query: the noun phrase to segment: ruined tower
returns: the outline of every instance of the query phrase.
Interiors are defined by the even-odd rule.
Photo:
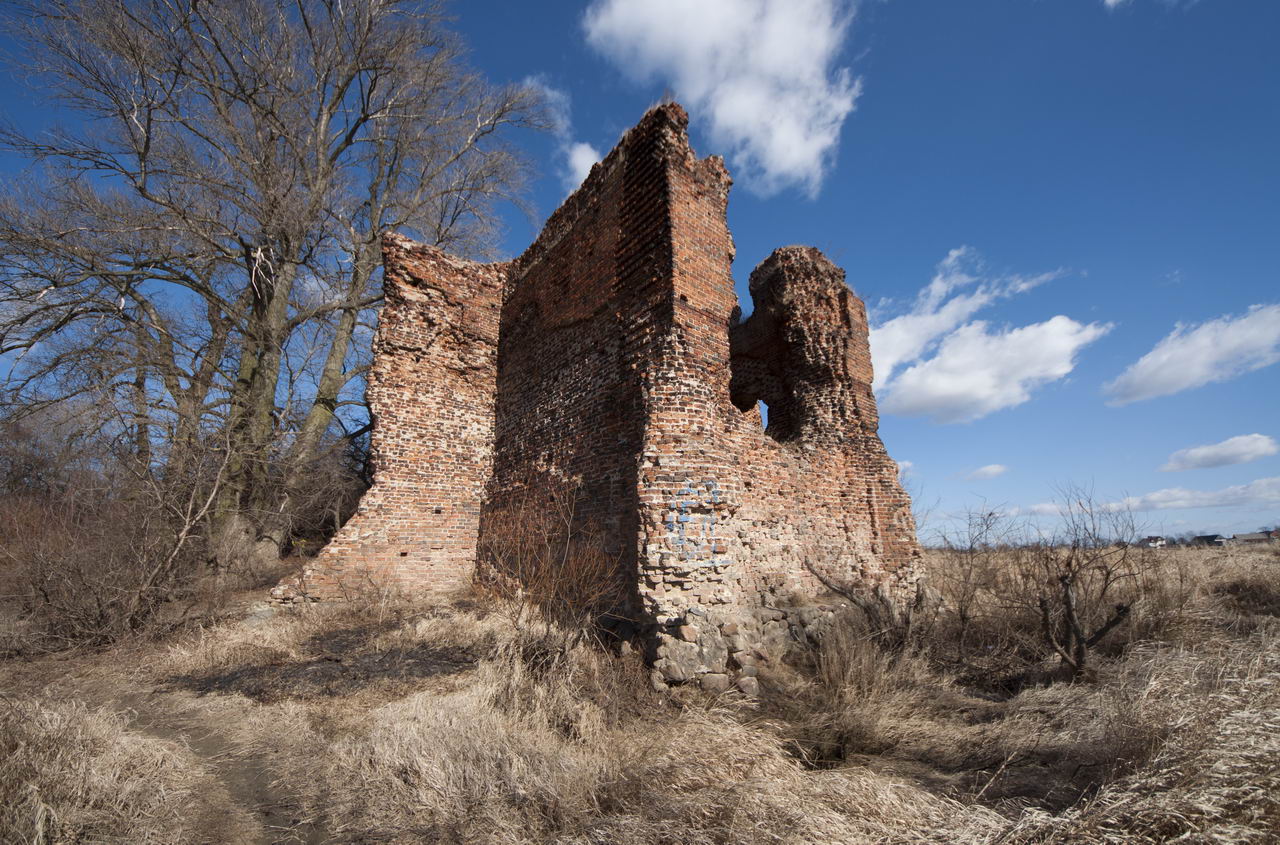
[[[578,518],[592,521],[630,589],[630,606],[662,678],[722,686],[754,660],[753,651],[796,630],[831,585],[903,595],[915,582],[920,558],[908,499],[878,435],[865,309],[838,269],[812,247],[777,249],[750,276],[754,313],[742,320],[730,268],[735,249],[725,220],[730,178],[719,157],[698,160],[688,144],[684,109],[669,103],[650,110],[552,216],[533,245],[514,262],[471,263],[390,234],[384,240],[385,298],[368,386],[376,476],[356,514],[296,581],[275,592],[325,598],[359,583],[391,581],[415,590],[450,591],[470,582],[490,515],[542,488],[539,479],[573,480]],[[769,407],[767,431],[757,404]]]

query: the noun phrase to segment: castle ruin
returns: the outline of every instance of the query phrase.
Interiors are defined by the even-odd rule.
[[[735,248],[725,220],[730,178],[719,156],[699,160],[689,146],[684,109],[666,103],[649,111],[553,215],[533,245],[514,261],[486,264],[466,261],[395,235],[384,237],[385,294],[368,385],[376,479],[354,515],[298,579],[275,590],[277,596],[336,597],[354,579],[394,583],[413,590],[446,593],[471,583],[492,517],[515,500],[556,488],[537,479],[574,481],[576,517],[594,524],[628,586],[628,608],[660,679],[673,682],[700,680],[714,690],[736,681],[749,692],[761,646],[811,622],[832,585],[904,596],[917,580],[920,558],[909,501],[879,437],[864,303],[845,285],[843,272],[812,247],[777,249],[750,276],[754,313],[742,320],[730,270]],[[757,403],[769,408],[767,431]]]

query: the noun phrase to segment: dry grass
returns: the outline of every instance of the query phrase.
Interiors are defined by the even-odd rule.
[[[1117,657],[1133,644],[1154,641],[1191,646],[1226,632],[1244,634],[1280,615],[1280,553],[1272,549],[1197,549],[1135,550],[1124,576],[1112,585],[1101,613],[1116,602],[1132,608],[1127,619],[1098,644],[1097,651],[1104,656]],[[968,685],[985,687],[993,691],[1014,689],[1041,679],[1027,668],[1051,653],[1044,641],[1036,597],[1045,587],[1037,548],[994,547],[932,550],[927,557],[930,586],[937,592],[942,607],[929,634],[932,659],[944,663]]]
[[[912,645],[892,647],[853,612],[821,645],[763,673],[760,701],[681,690],[654,693],[637,655],[614,656],[538,621],[516,626],[490,603],[423,607],[399,597],[289,612],[187,632],[164,645],[139,646],[121,667],[96,658],[98,680],[166,691],[159,697],[221,735],[238,765],[256,767],[295,821],[325,834],[310,841],[586,843],[1159,842],[1181,835],[1194,842],[1264,842],[1280,837],[1274,765],[1280,665],[1274,598],[1280,591],[1280,559],[1263,553],[1175,552],[1160,555],[1132,588],[1133,612],[1079,683],[1055,683],[1033,619],[1009,612],[1008,573],[994,554],[971,576],[968,642],[957,650],[955,607],[946,602]],[[81,783],[67,739],[112,716],[64,704],[57,739],[36,740],[41,753],[4,787],[22,796],[28,782]],[[178,835],[199,810],[198,801],[182,808],[103,804],[95,811],[123,830],[143,819],[155,833],[123,835],[132,842]],[[153,791],[112,787],[110,796],[143,795],[156,802],[177,795],[183,768],[158,756],[126,768]],[[0,724],[0,742],[30,735],[24,721]],[[945,556],[933,562],[942,598],[949,602]],[[78,813],[43,797],[63,821]]]
[[[83,703],[25,698],[0,702],[0,841],[31,844],[89,842],[175,843],[189,841],[190,818],[183,813],[197,775],[174,749],[161,742],[131,731],[122,715],[102,709],[90,710]]]
[[[1169,737],[1145,766],[1103,788],[1098,795],[1055,818],[1031,812],[1015,827],[1016,842],[1159,843],[1164,842],[1271,843],[1280,835],[1280,679],[1280,652],[1273,641],[1256,643],[1257,650],[1242,651],[1238,644],[1218,655],[1218,681],[1210,691],[1175,676],[1157,690],[1167,714]]]
[[[999,818],[979,810],[958,821],[960,805],[903,782],[861,769],[819,773],[804,769],[771,725],[752,722],[738,706],[690,701],[679,707],[658,703],[644,715],[632,715],[581,694],[583,677],[615,674],[618,688],[628,685],[625,668],[601,662],[600,654],[581,647],[555,666],[534,667],[512,651],[483,664],[467,687],[442,695],[422,693],[389,703],[371,713],[369,730],[338,740],[316,773],[330,788],[334,831],[386,841],[623,843],[912,842],[931,827],[950,836],[993,829]],[[902,819],[913,818],[913,829],[903,830]]]
[[[1135,648],[1124,658],[1103,663],[1092,682],[1027,687],[1015,695],[999,698],[966,689],[919,653],[886,654],[848,623],[816,649],[810,666],[777,669],[765,676],[765,707],[806,764],[814,768],[840,768],[858,765],[907,778],[924,787],[1012,814],[1027,806],[1062,811],[1107,783],[1144,765],[1189,712],[1237,687],[1243,662],[1255,662],[1259,653],[1275,649],[1274,638],[1259,637],[1242,650],[1235,639],[1219,638],[1190,647],[1151,643]]]

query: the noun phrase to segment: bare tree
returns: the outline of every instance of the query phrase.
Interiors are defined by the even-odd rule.
[[[1057,491],[1063,528],[1059,537],[1036,546],[1030,559],[1039,588],[1036,599],[1044,642],[1058,656],[1066,673],[1073,679],[1086,673],[1090,652],[1130,616],[1132,601],[1116,600],[1120,587],[1140,579],[1150,560],[1135,543],[1140,533],[1132,511],[1123,503],[1100,503],[1089,488],[1068,484]]]
[[[970,633],[982,614],[987,613],[1002,585],[998,568],[1002,566],[1001,554],[1018,541],[1021,527],[1008,516],[1005,507],[990,507],[984,502],[982,506],[966,510],[958,533],[944,537],[943,553],[947,555],[948,564],[932,575],[943,588],[948,598],[950,610],[955,619],[956,629],[953,639],[957,660],[963,662],[967,657]]]
[[[77,124],[36,134],[5,130],[0,141],[38,166],[0,199],[0,366],[8,366],[2,399],[12,414],[86,395],[115,409],[102,417],[148,471],[176,472],[210,435],[227,444],[226,466],[208,514],[224,554],[276,554],[287,540],[306,468],[368,430],[361,389],[374,310],[379,303],[380,235],[394,228],[460,252],[478,253],[490,242],[496,201],[515,195],[523,164],[503,142],[508,129],[539,124],[539,105],[530,89],[493,87],[465,69],[435,5],[390,0],[43,0],[17,6],[8,23],[26,49],[25,64],[34,84],[58,101]]]

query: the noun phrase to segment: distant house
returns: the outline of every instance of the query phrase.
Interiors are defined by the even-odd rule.
[[[1255,533],[1237,534],[1233,536],[1233,542],[1240,544],[1258,544],[1274,542],[1273,536],[1274,532],[1253,532]]]
[[[1147,536],[1136,544],[1141,548],[1159,549],[1167,547],[1167,539],[1161,536]]]
[[[1227,544],[1227,538],[1219,534],[1214,534],[1210,535],[1203,535],[1195,537],[1190,543],[1194,546],[1202,546],[1221,547]]]

